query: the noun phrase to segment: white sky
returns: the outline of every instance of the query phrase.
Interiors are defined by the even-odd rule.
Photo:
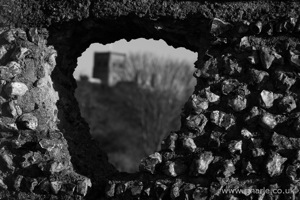
[[[103,45],[96,43],[91,44],[89,48],[84,52],[83,52],[81,57],[78,58],[78,65],[74,73],[74,77],[77,78],[81,75],[86,75],[90,77],[92,76],[92,72],[94,57],[94,52],[105,52],[110,51],[127,54],[131,52],[133,53],[138,52],[138,53],[149,52],[159,57],[168,58],[181,61],[181,60],[185,60],[193,66],[193,64],[197,59],[197,54],[191,51],[184,48],[178,48],[176,49],[168,45],[162,40],[152,40],[154,39],[147,40],[142,38],[140,39],[132,40],[129,42],[123,39],[111,44]]]

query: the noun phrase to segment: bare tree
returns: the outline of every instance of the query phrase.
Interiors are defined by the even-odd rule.
[[[164,91],[173,92],[178,98],[182,98],[192,91],[194,85],[196,84],[195,79],[192,78],[193,68],[185,61],[180,61],[168,59],[160,58],[149,53],[136,54],[129,54],[126,60],[126,66],[120,75],[121,80],[134,81],[141,87],[150,89],[158,91]]]
[[[192,91],[195,84],[192,77],[193,68],[186,63],[159,58],[149,54],[132,54],[127,57],[125,70],[118,70],[120,76],[123,81],[111,88],[87,82],[82,80],[78,85],[78,89],[76,92],[82,114],[86,119],[90,125],[92,135],[100,141],[102,148],[110,155],[114,155],[110,158],[112,163],[115,163],[120,170],[135,171],[140,158],[153,152],[159,150],[161,141],[170,131],[179,129],[180,123],[180,113],[184,103]],[[132,165],[128,164],[129,160],[132,160]]]
[[[138,101],[129,101],[135,105],[129,105],[138,110],[137,113],[142,132],[141,131],[145,153],[148,154],[160,148],[160,143],[169,131],[179,128],[179,119],[180,109],[188,96],[192,91],[195,84],[192,74],[192,68],[186,62],[182,61],[181,62],[167,59],[162,59],[148,53],[142,54],[130,54],[126,61],[126,69],[121,76],[123,80],[133,81],[143,89],[139,91],[137,98]]]

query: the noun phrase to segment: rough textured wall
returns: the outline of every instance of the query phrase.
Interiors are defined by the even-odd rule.
[[[0,72],[1,86],[1,146],[0,161],[1,165],[0,195],[1,199],[44,199],[49,198],[51,193],[56,195],[61,189],[66,192],[60,196],[69,196],[68,191],[74,191],[79,198],[86,195],[87,189],[91,184],[90,179],[74,172],[68,148],[68,144],[62,133],[57,127],[58,121],[57,116],[58,110],[56,104],[59,98],[58,94],[53,87],[53,82],[50,76],[56,64],[56,60],[57,53],[53,47],[47,45],[42,33],[39,33],[36,28],[29,29],[27,33],[21,29],[12,29],[2,28],[0,32],[1,48],[1,54],[0,58],[1,66]]]
[[[263,194],[259,195],[253,194],[228,195],[221,193],[221,188],[293,188],[294,193],[298,187],[298,179],[299,119],[298,91],[299,79],[299,2],[285,1],[249,1],[245,2],[201,1],[143,1],[108,1],[68,0],[64,1],[2,0],[0,6],[0,17],[1,33],[0,37],[1,116],[1,146],[0,161],[1,165],[0,194],[2,199],[83,199],[99,199],[103,198],[124,199],[207,199],[278,199],[277,195]],[[90,137],[87,124],[82,120],[74,95],[76,84],[72,76],[76,63],[76,59],[92,42],[109,43],[123,38],[130,40],[138,37],[162,39],[174,47],[183,46],[199,53],[195,75],[198,81],[195,91],[186,105],[182,117],[182,128],[164,140],[162,151],[154,153],[141,162],[141,172],[134,175],[119,173],[107,162],[107,157]],[[296,193],[281,195],[280,199],[297,199]]]

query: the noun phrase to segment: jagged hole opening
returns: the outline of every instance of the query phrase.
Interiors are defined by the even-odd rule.
[[[160,144],[162,140],[169,132],[180,128],[180,114],[182,106],[188,97],[193,91],[196,81],[192,76],[194,70],[193,63],[196,59],[196,53],[190,51],[183,48],[176,49],[168,45],[162,40],[157,41],[153,40],[140,39],[128,41],[122,40],[106,45],[102,45],[98,43],[94,43],[78,58],[77,67],[73,75],[77,82],[77,88],[75,93],[80,109],[82,117],[88,122],[90,128],[90,132],[93,138],[98,141],[102,149],[108,154],[109,160],[119,171],[130,172],[136,172],[138,169],[139,161],[144,157],[160,149]]]

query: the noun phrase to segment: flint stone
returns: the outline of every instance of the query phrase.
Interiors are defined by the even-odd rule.
[[[229,105],[233,110],[238,112],[244,110],[247,106],[247,100],[244,96],[236,95],[235,98],[233,98],[229,99],[228,105],[229,103]]]
[[[127,188],[127,184],[122,182],[123,183],[120,183],[116,184],[115,193],[115,195],[119,195],[123,194],[126,190]]]
[[[283,27],[285,30],[286,31],[292,33],[297,22],[297,18],[291,17],[288,18],[288,19],[284,21],[283,26]]]
[[[260,21],[256,21],[258,22],[253,23],[250,25],[250,29],[252,33],[257,34],[261,33],[262,27],[262,22]]]
[[[269,193],[269,199],[280,200],[279,196],[280,194],[273,193]],[[269,190],[272,191],[277,191],[275,190],[280,188],[279,187],[277,183],[275,184],[273,184],[269,186]]]
[[[38,44],[38,43],[40,40],[38,33],[37,28],[30,28],[28,32],[29,40],[32,42],[36,44]]]
[[[292,144],[293,148],[298,149],[300,149],[300,138],[289,138]]]
[[[263,27],[265,28],[265,32],[270,36],[272,36],[274,31],[274,26],[275,26],[273,22],[271,22],[265,25],[267,26]]]
[[[3,38],[9,43],[13,43],[11,42],[15,41],[15,39],[13,31],[9,30],[11,31],[7,31],[3,34]]]
[[[239,200],[239,198],[232,195],[231,195],[227,198],[230,198],[227,200]],[[245,194],[244,194],[244,195],[248,196]]]
[[[140,195],[142,193],[143,187],[143,183],[141,182],[136,182],[132,185],[131,190],[131,194],[134,196]]]
[[[86,196],[87,192],[89,187],[92,187],[92,184],[90,179],[85,177],[84,180],[82,180],[77,183],[76,190],[77,193],[83,196]]]
[[[197,157],[199,158],[194,159],[193,163],[191,167],[191,174],[196,176],[201,174],[205,174],[208,168],[210,163],[213,161],[214,157],[212,153],[213,152],[211,152],[206,151],[202,153]]]
[[[1,93],[3,88],[6,83],[6,81],[4,80],[0,80],[0,93]],[[6,102],[6,98],[5,100],[1,95],[0,97],[0,104],[4,104],[2,103]]]
[[[283,111],[287,112],[291,112],[292,110],[296,109],[296,106],[297,108],[296,102],[292,96],[285,96],[281,101],[279,105]]]
[[[5,150],[4,146],[0,151],[0,157],[4,165],[5,162],[5,167],[8,169],[13,170],[15,169],[13,161],[13,155],[6,150]]]
[[[189,183],[185,183],[182,188],[182,189],[186,195],[186,196],[191,196],[194,191],[195,187],[196,188],[195,184]],[[190,199],[187,197],[186,197],[186,199]]]
[[[106,186],[105,191],[107,197],[114,197],[115,195],[115,188],[116,184],[113,182],[111,181],[110,180]]]
[[[251,110],[249,114],[247,114],[246,119],[245,119],[248,124],[252,124],[254,121],[254,120],[258,118],[259,115],[260,117],[261,112],[259,108],[255,106],[251,109]]]
[[[211,122],[219,126],[220,127],[222,127],[226,129],[226,130],[228,129],[235,124],[235,119],[232,115],[224,113],[225,112],[219,111],[213,111],[210,116]]]
[[[244,128],[244,129],[241,130],[241,134],[244,138],[248,138],[248,139],[253,137],[253,134],[251,132]]]
[[[298,116],[295,121],[293,125],[293,127],[297,134],[298,133],[299,135],[300,131],[300,117]]]
[[[49,46],[48,48],[49,52],[48,50],[49,54],[47,55],[47,59],[48,63],[51,67],[49,72],[50,74],[56,65],[56,62],[57,52],[54,48],[53,46]]]
[[[27,36],[25,31],[20,29],[16,29],[14,33],[15,35],[18,39],[27,40]]]
[[[300,149],[300,138],[289,137],[289,138],[283,135],[278,134],[275,132],[272,136],[271,143],[272,145],[277,147],[277,149]]]
[[[299,190],[300,192],[299,188],[300,188],[298,184],[296,183],[292,184],[289,184],[287,190],[288,191],[290,192],[284,194],[284,198],[287,199],[291,199],[296,200],[299,196]]]
[[[283,25],[283,21],[279,21],[281,22],[277,22],[275,28],[276,28],[276,32],[281,33],[284,31]]]
[[[206,61],[201,69],[199,69],[199,77],[208,78],[208,79],[217,80],[219,79],[219,74],[217,64],[217,59],[213,58],[210,58],[210,59]]]
[[[275,57],[274,63],[280,65],[284,65],[284,61],[283,57],[279,54],[275,52],[273,52],[273,54]]]
[[[9,71],[12,76],[13,77],[14,77],[22,73],[21,65],[18,63],[14,61],[9,62],[6,66],[9,70]]]
[[[252,148],[252,153],[253,157],[258,157],[266,155],[265,154],[265,150],[263,148],[257,147],[253,149]]]
[[[30,152],[24,155],[23,156],[24,160],[21,164],[22,167],[24,168],[29,167],[29,166],[37,163],[41,161],[42,160],[43,160],[41,153],[37,151],[38,152],[34,152],[30,151]],[[47,168],[47,172],[48,170],[50,168]],[[39,167],[41,167],[40,165]]]
[[[19,82],[13,82],[9,83],[9,84],[5,86],[4,90],[6,94],[10,97],[17,96],[22,96],[28,91],[28,87],[23,83]]]
[[[34,179],[30,179],[28,182],[28,186],[27,186],[29,191],[32,192],[33,192],[35,188],[38,184],[38,183],[37,179],[33,178]]]
[[[236,75],[241,73],[242,69],[242,68],[234,58],[231,58],[231,55],[225,55],[227,56],[223,56],[223,60],[224,64],[223,67],[225,68],[224,73],[230,75]]]
[[[222,93],[225,95],[227,95],[234,91],[240,84],[238,81],[239,80],[233,79],[227,79],[229,80],[224,80],[222,84]]]
[[[197,147],[193,139],[191,138],[185,138],[182,140],[183,146],[183,148],[187,149],[188,151],[193,152],[195,151]]]
[[[29,50],[30,49],[22,47],[17,49],[13,52],[13,53],[11,57],[12,57],[12,59],[16,60],[20,60],[22,59],[28,54]]]
[[[258,53],[256,49],[252,49],[252,52],[250,56],[248,56],[247,60],[253,65],[257,65],[259,62],[259,58]]]
[[[7,110],[12,117],[16,117],[22,115],[22,111],[20,107],[21,106],[18,106],[15,102],[17,101],[11,101],[8,103],[8,107]]]
[[[261,192],[258,196],[258,200],[264,200],[266,197],[267,199],[266,194],[264,191],[262,194]],[[270,35],[270,34],[269,33],[269,35]]]
[[[20,190],[21,184],[22,181],[24,177],[22,175],[18,175],[15,180],[14,183],[14,187],[18,192]]]
[[[259,138],[251,138],[252,143],[253,147],[257,148],[255,147],[261,147],[262,142],[263,140]]]
[[[300,31],[300,19],[298,18],[297,22],[294,28],[294,32],[297,33],[299,33]]]
[[[155,189],[156,197],[159,199],[163,199],[164,195],[165,197],[166,191],[168,189],[167,185],[166,185],[161,181],[156,181],[155,184]]]
[[[296,82],[296,81],[293,77],[292,79],[292,74],[288,73],[285,73],[281,71],[276,71],[275,74],[276,80],[277,78],[277,83],[276,85],[278,89],[280,89],[285,90],[285,91],[290,89]]]
[[[157,153],[152,154],[145,158],[141,160],[140,166],[139,167],[140,171],[151,172],[149,173],[154,174],[156,165],[162,162],[162,157],[160,153],[156,152]]]
[[[261,117],[261,121],[260,121],[262,126],[269,129],[274,129],[277,124],[276,117],[275,119],[274,115],[271,114],[266,112],[267,113],[264,113]]]
[[[225,22],[220,19],[216,18],[214,18],[211,23],[210,33],[215,36],[221,35],[221,34],[226,32],[232,28],[233,26],[229,23]]]
[[[199,114],[206,110],[207,110],[208,106],[209,106],[209,102],[205,98],[201,98],[201,97],[194,94],[193,94],[190,99],[189,101],[191,105],[191,107],[195,113]]]
[[[168,151],[162,153],[162,160],[165,161],[171,160],[175,158],[176,156],[175,152],[166,152]]]
[[[7,51],[5,47],[3,46],[1,46],[0,49],[0,60],[6,55]]]
[[[150,196],[151,188],[150,187],[146,187],[145,189],[144,187],[143,193],[147,196],[149,197]]]
[[[2,191],[5,190],[9,189],[8,188],[8,187],[3,181],[1,177],[0,180],[0,191],[2,187]]]
[[[47,150],[49,152],[50,152],[54,149],[55,149],[56,146],[60,146],[63,144],[61,143],[57,140],[45,139],[45,138],[39,141],[39,143],[40,147]]]
[[[70,195],[73,195],[74,191],[75,191],[76,185],[72,183],[64,183],[64,185],[63,183],[60,191],[66,193]]]
[[[167,149],[173,151],[175,150],[176,146],[176,142],[178,138],[178,135],[176,133],[172,133],[168,136],[167,137],[167,138],[162,141],[162,149],[166,150]]]
[[[7,110],[9,114],[13,117],[17,117],[17,110],[16,109],[13,101],[10,101],[7,105]]]
[[[192,196],[193,200],[207,200],[208,196],[208,188],[201,187],[197,187],[194,192]]]
[[[198,134],[201,134],[208,121],[208,119],[204,116],[206,115],[201,114],[199,115],[191,115],[186,118],[186,125],[190,130],[194,130],[197,131]]]
[[[228,147],[230,152],[233,154],[238,151],[241,155],[242,151],[242,140],[238,141],[231,141]]]
[[[251,79],[251,82],[257,84],[261,85],[262,83],[267,82],[265,81],[269,78],[269,74],[267,72],[259,70],[254,69],[250,69],[249,71]]]
[[[256,173],[255,170],[254,170],[252,165],[250,161],[248,161],[246,166],[246,170],[248,173],[248,175],[252,173]]]
[[[291,182],[295,183],[299,182],[300,177],[299,176],[297,172],[300,168],[300,163],[294,163],[293,165],[289,165],[286,170],[286,173]]]
[[[3,80],[9,80],[13,78],[14,77],[12,73],[11,75],[9,68],[5,66],[0,66],[0,79]]]
[[[218,196],[219,196],[221,192],[221,190],[224,186],[219,183],[221,182],[212,182],[210,185],[210,189],[209,187],[211,196],[210,200],[211,199],[215,199],[217,195]]]
[[[237,88],[235,92],[236,95],[241,95],[239,96],[245,97],[250,94],[250,92],[247,87],[249,87],[247,85],[243,83],[244,84],[240,84]]]
[[[240,42],[239,45],[240,49],[244,50],[245,49],[246,50],[250,48],[251,46],[249,41],[249,37],[245,36],[243,37],[242,37]]]
[[[274,98],[275,100],[274,95],[274,93],[270,91],[263,90],[260,94],[260,102],[261,106],[265,108],[269,108],[273,106]]]
[[[271,177],[280,175],[282,173],[283,167],[284,162],[288,159],[286,158],[281,156],[277,153],[274,153],[274,151],[271,156],[270,154],[270,157],[266,167],[268,172]]]
[[[222,141],[221,142],[223,133],[222,132],[214,131],[213,131],[210,136],[211,141],[215,142],[217,145],[217,147],[219,147]]]
[[[225,177],[229,177],[233,174],[234,174],[236,169],[235,168],[234,164],[232,160],[226,160],[224,163],[224,171],[223,173]]]
[[[300,161],[300,150],[297,150],[297,156],[296,160],[299,161]],[[300,146],[300,145],[299,144],[299,146]]]
[[[64,170],[69,168],[70,167],[70,163],[66,161],[62,162],[55,162],[51,163],[50,168],[50,170],[49,170],[51,174],[58,173]]]
[[[300,55],[295,53],[291,51],[290,52],[290,64],[295,67],[300,68]]]
[[[15,107],[14,105],[17,115],[15,116],[19,116],[22,115],[23,112],[20,106],[15,103],[14,102]]]
[[[182,174],[186,171],[187,167],[183,162],[176,160],[177,161],[172,162],[174,161],[168,161],[165,163],[165,167],[164,172],[165,174],[172,177],[176,177]]]
[[[218,104],[220,100],[220,96],[215,94],[210,91],[210,87],[209,87],[205,89],[206,97],[209,102],[209,103]]]
[[[58,193],[60,190],[62,186],[62,182],[60,181],[52,181],[54,182],[50,182],[50,187],[51,191],[55,194],[59,194]]]
[[[7,126],[5,128],[9,129],[10,131],[18,131],[18,129],[16,123],[9,123],[9,124],[7,124]],[[2,125],[1,125],[2,126]],[[3,128],[3,127],[2,128]]]
[[[38,120],[34,115],[30,113],[28,113],[21,115],[17,120],[17,124],[19,124],[18,127],[20,127],[31,130],[35,130],[38,126]]]
[[[262,64],[262,65],[265,69],[269,69],[270,68],[272,64],[275,59],[275,57],[273,53],[269,48],[263,47],[262,47],[260,51],[260,56]]]
[[[171,199],[175,199],[179,197],[180,195],[180,191],[183,184],[181,180],[176,180],[176,181],[172,186],[170,194],[171,198]]]
[[[245,19],[239,27],[238,30],[239,35],[240,34],[244,34],[248,32],[249,28],[250,22],[246,20]]]
[[[39,190],[44,193],[49,194],[50,192],[50,188],[51,186],[50,181],[47,180],[49,179],[45,179],[39,183]]]

